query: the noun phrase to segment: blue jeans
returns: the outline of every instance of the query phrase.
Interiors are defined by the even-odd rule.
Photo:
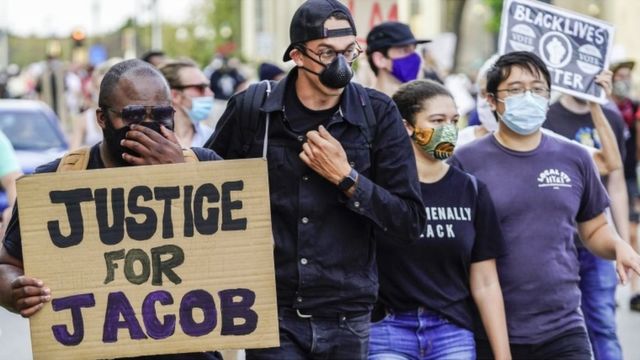
[[[596,360],[617,360],[622,359],[622,351],[616,334],[615,311],[615,292],[618,281],[614,265],[611,261],[604,260],[590,253],[587,249],[580,247],[578,253],[580,264],[580,287],[582,294],[581,308],[584,315],[588,333]]]
[[[415,310],[406,312],[397,312],[389,311],[386,317],[380,321],[372,324],[369,347],[369,360],[433,359],[462,360],[475,360],[475,344],[473,333],[450,322],[439,314],[420,308]]]
[[[325,316],[321,317],[301,315],[295,310],[291,308],[279,308],[279,315],[280,347],[254,350],[246,350],[246,360],[283,360],[330,359],[343,360],[365,359],[368,351],[368,344],[370,324],[370,313],[358,314],[337,314],[333,316]]]

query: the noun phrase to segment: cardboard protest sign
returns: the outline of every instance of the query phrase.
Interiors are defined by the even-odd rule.
[[[528,51],[536,53],[547,65],[551,74],[552,88],[577,97],[602,103],[605,102],[606,95],[595,82],[595,78],[603,69],[607,69],[613,40],[614,30],[610,24],[588,17],[539,2],[526,0],[506,0],[503,9],[499,45],[500,54],[516,51]]]
[[[153,354],[167,354],[235,348],[258,348],[278,346],[279,342],[267,168],[264,159],[147,166],[56,173],[27,176],[18,181],[19,207],[25,274],[42,280],[52,290],[52,300],[30,320],[34,359],[109,358]]]

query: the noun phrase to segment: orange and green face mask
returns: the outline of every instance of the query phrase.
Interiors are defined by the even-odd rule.
[[[458,130],[456,125],[452,124],[447,124],[438,128],[418,128],[416,127],[412,136],[413,141],[420,147],[422,151],[438,160],[444,160],[448,158],[452,155],[457,140]]]

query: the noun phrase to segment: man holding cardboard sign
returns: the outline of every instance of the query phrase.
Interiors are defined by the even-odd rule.
[[[97,118],[104,135],[104,141],[86,151],[80,151],[42,166],[35,171],[40,173],[71,170],[111,168],[124,166],[180,163],[195,157],[202,161],[219,160],[219,156],[213,151],[195,148],[190,152],[183,152],[173,132],[173,113],[168,86],[162,75],[151,66],[139,60],[128,60],[115,65],[109,70],[101,84]],[[41,280],[24,274],[23,247],[17,211],[14,211],[0,253],[0,305],[25,317],[31,317],[42,309],[57,289],[52,290]],[[51,329],[59,343],[72,347],[82,341],[82,317],[79,313],[81,307],[93,306],[96,302],[84,294],[67,298],[68,305],[58,301],[58,308],[71,309],[73,326],[54,325]],[[70,233],[61,230],[58,222],[57,232],[61,240],[56,246],[67,247],[77,245],[82,239],[82,216],[78,222],[72,220],[75,211],[80,212],[81,193],[77,191],[75,200],[63,200],[67,210]],[[202,359],[217,359],[216,353],[191,353],[173,357],[169,355],[159,358]],[[108,322],[108,313],[104,326],[106,334],[110,325],[115,335],[122,326],[118,312],[114,312],[115,318],[113,322]],[[179,259],[180,251],[173,248],[164,248],[159,251]],[[131,274],[136,272],[132,268],[130,272],[125,271],[128,281],[133,282]],[[49,233],[56,233],[54,222],[49,222]],[[95,198],[97,208],[99,188],[93,194],[88,194]],[[115,219],[107,234],[114,235]],[[30,222],[23,218],[23,227],[27,229]],[[135,327],[128,325],[130,333],[135,333]],[[172,270],[165,267],[165,273],[171,275]],[[111,260],[115,263],[119,258],[115,254]],[[96,269],[90,267],[82,270],[89,272]],[[124,259],[120,259],[121,266],[126,267]],[[174,282],[179,281],[176,277],[168,276]],[[114,194],[112,190],[111,200],[115,205]],[[108,204],[105,191],[103,203]],[[65,192],[59,191],[56,196],[63,196]],[[130,322],[125,314],[123,322]],[[164,304],[167,299],[163,299],[157,300]],[[155,323],[155,329],[163,327]],[[100,238],[104,241],[110,237]],[[75,236],[80,231],[80,237]]]

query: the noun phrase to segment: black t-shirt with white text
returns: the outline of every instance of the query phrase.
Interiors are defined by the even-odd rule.
[[[427,223],[420,239],[415,243],[408,246],[398,246],[381,240],[378,245],[378,262],[380,286],[380,302],[386,307],[400,311],[423,307],[441,314],[449,320],[469,330],[473,330],[474,322],[474,309],[469,287],[470,263],[496,258],[503,254],[504,242],[493,204],[485,185],[478,181],[474,184],[471,176],[451,166],[443,178],[432,184],[421,183],[422,196],[427,214]]]

